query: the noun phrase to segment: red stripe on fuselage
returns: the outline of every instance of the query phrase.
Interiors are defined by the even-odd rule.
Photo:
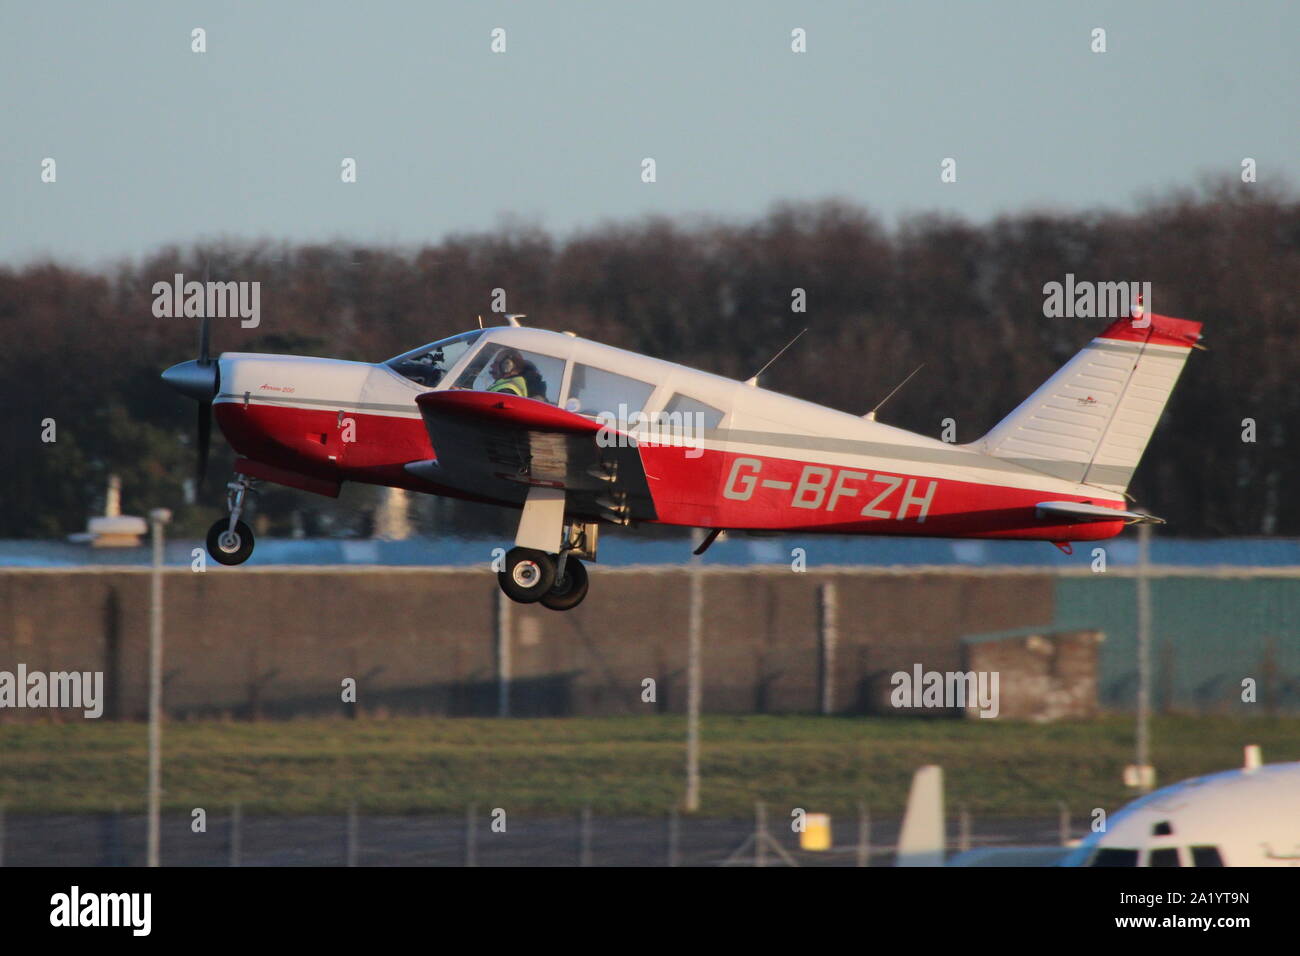
[[[642,443],[640,450],[660,524],[778,531],[1085,541],[1112,537],[1123,529],[1123,520],[1049,525],[1035,517],[1034,506],[1044,500],[1071,500],[1121,509],[1122,501],[931,477],[875,468],[867,464],[831,465],[766,456]],[[402,468],[407,463],[436,457],[422,419],[344,410],[342,427],[338,410],[224,402],[214,405],[216,420],[234,449],[247,458],[321,479],[389,485],[454,497],[487,500],[415,478]],[[354,442],[342,441],[350,420]]]

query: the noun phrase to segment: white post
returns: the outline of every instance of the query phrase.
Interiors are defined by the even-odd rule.
[[[834,686],[835,658],[838,633],[837,592],[836,585],[832,580],[822,584],[819,589],[819,607],[820,641],[819,649],[820,693],[820,713],[828,716],[833,712],[834,702]]]
[[[160,829],[163,639],[163,584],[162,573],[164,554],[163,526],[171,519],[171,511],[159,508],[150,511],[149,519],[151,527],[152,549],[149,682],[147,866],[154,867],[160,866]]]
[[[703,582],[700,568],[701,560],[699,555],[693,555],[690,561],[689,574],[689,602],[687,686],[687,772],[685,806],[686,812],[697,812],[700,805],[699,753],[699,724],[702,693],[701,677],[703,592]],[[700,529],[696,529],[691,536],[696,547],[703,541]]]
[[[1151,614],[1150,584],[1148,576],[1151,526],[1148,522],[1138,525],[1138,539],[1139,551],[1136,584],[1137,624],[1137,663],[1138,677],[1137,700],[1136,759],[1139,770],[1139,789],[1143,791],[1149,790],[1148,782],[1149,778],[1144,768],[1150,765],[1149,729],[1150,707],[1150,648]]]

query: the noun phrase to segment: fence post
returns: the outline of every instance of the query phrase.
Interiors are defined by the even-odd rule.
[[[358,866],[359,850],[359,823],[357,805],[355,800],[350,804],[347,817],[346,838],[346,867],[354,867]]]
[[[579,867],[588,867],[592,866],[591,827],[592,819],[590,806],[584,806],[581,811],[579,825]]]
[[[679,815],[675,807],[670,810],[668,821],[668,867],[679,867]]]
[[[241,867],[241,837],[242,815],[241,804],[237,801],[233,804],[230,818],[229,849],[229,867]]]
[[[870,845],[871,821],[869,808],[864,801],[859,801],[858,806],[858,828],[857,867],[870,867]]]
[[[466,846],[465,867],[477,867],[476,805],[472,804],[467,808],[466,821]]]

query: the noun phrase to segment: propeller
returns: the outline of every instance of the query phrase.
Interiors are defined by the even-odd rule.
[[[200,323],[198,358],[172,366],[162,373],[162,380],[172,388],[198,402],[197,437],[196,488],[201,488],[204,481],[210,448],[212,404],[219,390],[220,380],[220,362],[211,358],[210,349],[211,319],[205,314]],[[204,286],[206,290],[208,269],[205,263]]]
[[[210,359],[210,318],[206,312],[200,321],[198,366],[203,369],[211,369],[213,383],[210,396],[205,400],[200,400],[197,412],[198,416],[197,423],[198,449],[196,480],[196,490],[203,488],[209,456],[211,434],[212,400],[218,391],[220,374],[219,366]],[[205,290],[207,270],[205,265]]]

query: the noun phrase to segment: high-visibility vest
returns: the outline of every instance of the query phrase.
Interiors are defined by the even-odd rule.
[[[525,380],[522,376],[512,376],[512,377],[500,380],[495,383],[487,390],[491,392],[513,393],[521,397],[527,397],[527,384]]]

